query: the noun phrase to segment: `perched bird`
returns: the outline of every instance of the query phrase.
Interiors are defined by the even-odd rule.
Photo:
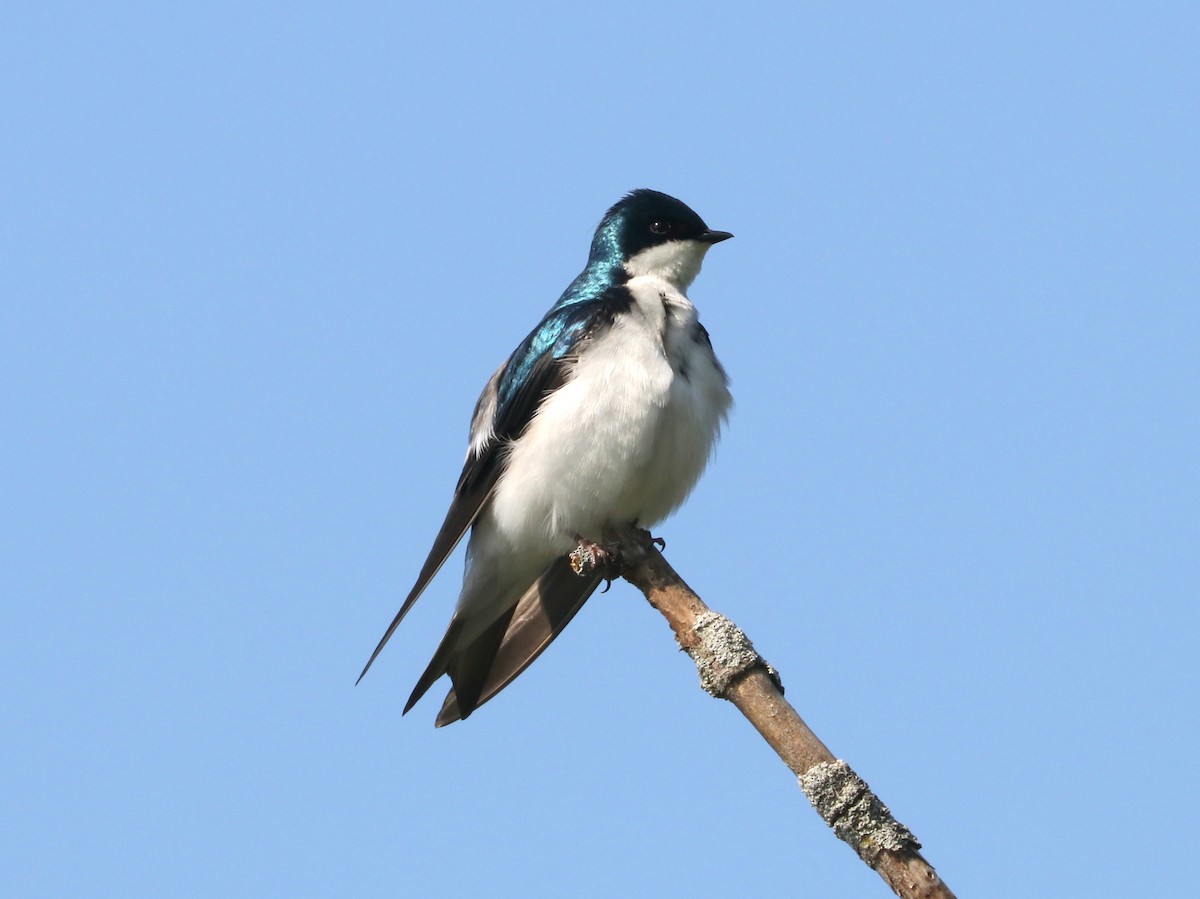
[[[487,383],[474,409],[467,456],[448,514],[413,587],[359,676],[364,676],[403,618],[470,527],[463,587],[449,628],[403,709],[406,714],[438,678],[448,673],[453,685],[436,720],[437,727],[464,718],[510,683],[550,644],[598,586],[601,576],[576,576],[566,555],[578,545],[600,540],[606,529],[625,525],[654,526],[682,504],[703,471],[732,402],[725,373],[686,293],[710,246],[733,235],[712,229],[686,204],[658,191],[639,189],[628,194],[607,211],[594,234],[586,267]]]

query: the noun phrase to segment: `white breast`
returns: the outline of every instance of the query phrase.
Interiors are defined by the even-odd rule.
[[[505,471],[480,525],[517,553],[540,547],[554,555],[573,547],[575,533],[599,540],[605,524],[635,522],[648,527],[662,520],[683,502],[703,471],[731,402],[726,378],[699,326],[695,307],[670,283],[652,276],[638,276],[627,282],[636,304],[582,351],[567,382],[545,401],[523,437],[512,448]]]

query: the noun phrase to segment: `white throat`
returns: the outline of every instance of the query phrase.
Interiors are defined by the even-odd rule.
[[[704,256],[711,244],[694,240],[674,240],[642,250],[624,263],[624,269],[631,277],[648,276],[660,278],[670,283],[683,293],[699,273]]]

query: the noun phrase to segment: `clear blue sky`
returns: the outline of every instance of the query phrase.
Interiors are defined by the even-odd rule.
[[[731,708],[705,697],[663,623],[626,584],[593,599],[560,640],[516,685],[466,723],[435,731],[436,698],[401,719],[401,705],[441,635],[458,589],[459,560],[445,569],[360,687],[353,681],[421,564],[459,471],[471,407],[485,379],[579,270],[598,216],[630,187],[675,193],[735,240],[716,246],[691,294],[733,379],[737,406],[714,463],[689,504],[662,528],[670,560],[706,599],[746,628],[816,732],[872,784],[962,897],[1184,895],[1193,892],[1196,801],[1200,354],[1200,16],[1194,3],[800,4],[613,3],[576,9],[539,4],[48,4],[6,10],[0,22],[0,379],[0,667],[4,893],[16,896],[886,896],[886,887],[825,829],[783,767]]]

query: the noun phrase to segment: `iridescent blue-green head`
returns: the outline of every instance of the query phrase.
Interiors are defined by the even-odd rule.
[[[684,290],[698,274],[704,255],[713,244],[734,236],[728,232],[711,230],[690,207],[674,197],[649,189],[637,189],[628,194],[608,210],[597,229],[591,247],[588,266],[621,266],[629,276],[657,275]]]

